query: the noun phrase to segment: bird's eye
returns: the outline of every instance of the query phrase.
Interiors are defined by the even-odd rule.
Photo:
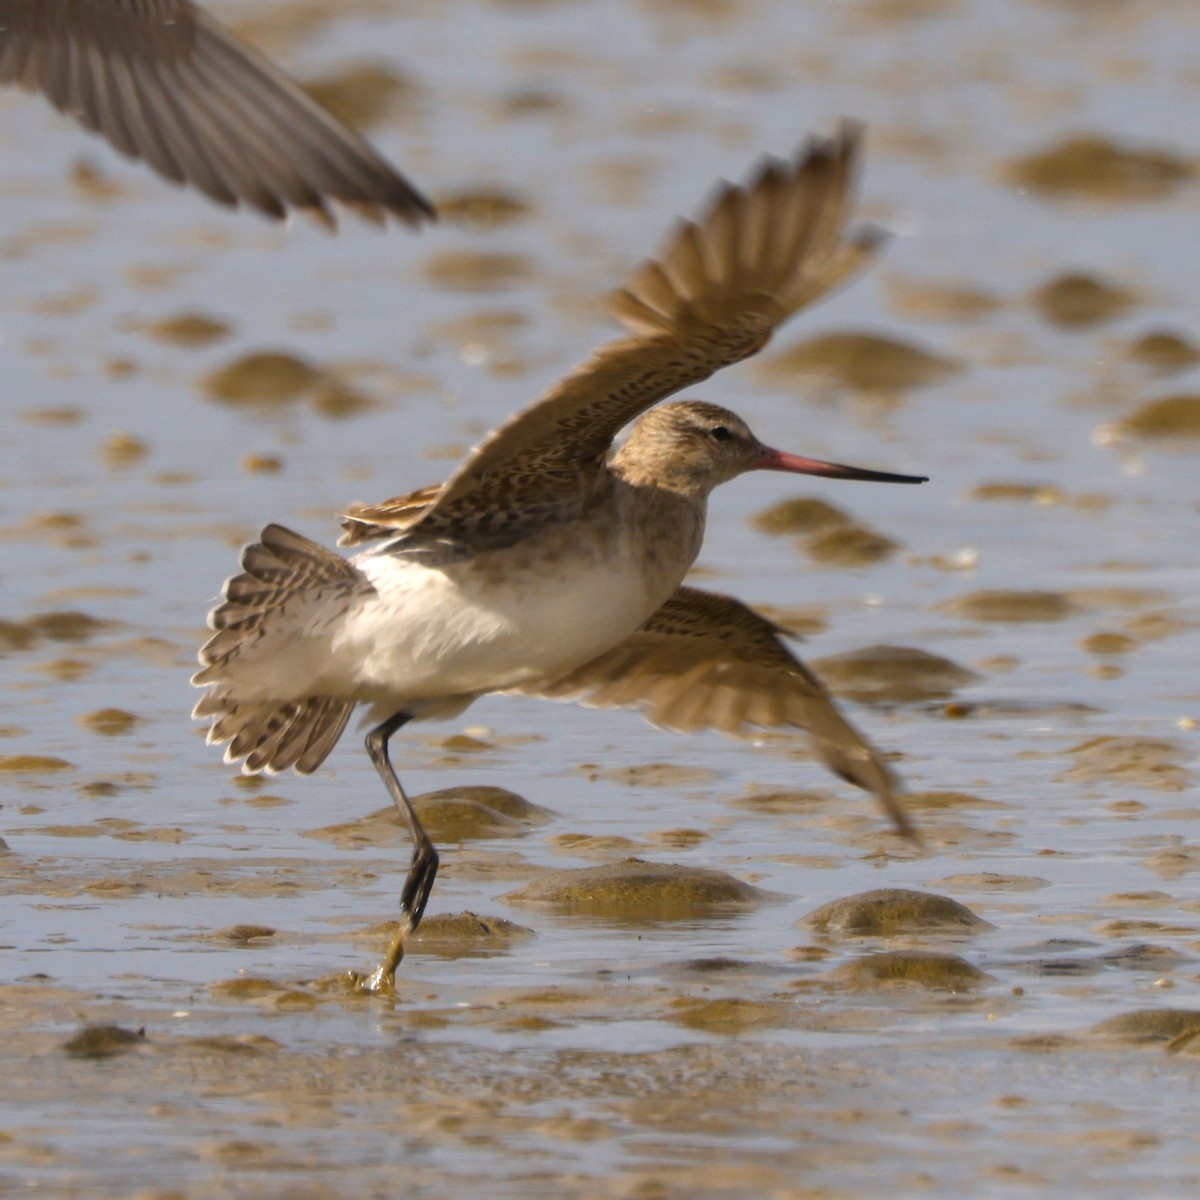
[[[730,431],[725,425],[720,425],[710,429],[710,434],[715,440],[722,441],[728,441],[732,436]]]

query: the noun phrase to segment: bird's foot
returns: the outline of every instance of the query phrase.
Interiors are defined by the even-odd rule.
[[[407,917],[401,921],[382,961],[369,975],[363,975],[357,972],[350,972],[354,990],[365,994],[384,995],[395,995],[395,970],[403,958],[406,939],[412,928],[411,922]]]
[[[375,970],[368,974],[352,970],[347,973],[351,990],[358,993],[370,995],[393,996],[395,992],[395,980],[394,971],[385,970],[385,964],[381,963]]]

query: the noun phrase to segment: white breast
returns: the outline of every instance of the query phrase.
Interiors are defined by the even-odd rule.
[[[392,711],[407,706],[432,710],[436,702],[496,691],[575,668],[620,642],[642,624],[678,586],[698,551],[703,531],[703,510],[686,509],[687,519],[673,521],[674,536],[664,538],[662,503],[636,498],[623,506],[621,492],[604,510],[555,524],[501,550],[483,550],[434,566],[416,554],[368,552],[351,561],[371,588],[294,594],[266,627],[224,669],[228,684],[245,701],[288,701],[311,695],[344,696]]]
[[[634,631],[672,592],[689,565],[679,562],[649,564],[637,537],[580,537],[581,532],[556,529],[552,535],[436,568],[393,555],[365,555],[355,561],[376,590],[349,610],[333,638],[333,658],[352,669],[355,689],[364,698],[420,699],[497,690],[569,669],[590,660]]]

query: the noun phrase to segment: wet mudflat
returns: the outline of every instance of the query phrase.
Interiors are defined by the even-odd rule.
[[[444,206],[443,225],[419,238],[345,224],[338,237],[223,215],[122,163],[23,96],[0,95],[0,322],[7,394],[0,449],[3,692],[0,696],[0,1192],[73,1196],[769,1196],[1189,1194],[1200,1176],[1193,1135],[1200,1001],[1198,586],[1196,164],[1178,115],[1195,107],[1200,19],[1183,5],[702,3],[293,5],[245,1],[218,10],[338,102]],[[348,994],[343,973],[371,966],[387,939],[408,850],[355,736],[311,779],[239,780],[188,724],[190,674],[204,613],[244,542],[268,519],[332,542],[340,508],[440,480],[468,446],[610,334],[600,298],[712,184],[848,114],[869,123],[864,214],[895,232],[880,269],[788,328],[764,356],[700,391],[745,413],[765,440],[803,453],[933,476],[920,490],[750,479],[716,496],[699,576],[804,634],[812,661],[909,782],[921,846],[891,835],[868,799],[828,779],[796,737],[751,744],[654,732],[635,716],[499,698],[396,739],[396,759],[445,855],[429,916],[391,1002]]]

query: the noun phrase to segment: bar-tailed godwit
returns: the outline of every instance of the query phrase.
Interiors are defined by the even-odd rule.
[[[343,204],[380,223],[389,214],[413,226],[435,217],[433,207],[368,142],[319,105],[267,58],[237,38],[190,0],[0,0],[0,81],[42,92],[57,107],[104,137],[123,154],[141,159],[172,182],[192,184],[220,204],[244,204],[277,219],[298,208],[332,225],[331,200]]]
[[[845,231],[858,146],[857,130],[847,125],[833,141],[814,141],[792,162],[768,159],[745,186],[723,185],[700,221],[680,223],[659,260],[644,264],[615,298],[614,310],[631,335],[607,345],[535,403],[492,433],[443,485],[348,512],[342,544],[372,546],[351,560],[275,524],[242,553],[242,572],[227,581],[194,682],[207,689],[193,715],[210,721],[209,742],[228,743],[225,757],[247,772],[314,771],[332,750],[357,704],[369,706],[366,749],[413,837],[414,853],[402,893],[400,929],[381,964],[361,987],[389,991],[408,934],[420,924],[439,859],[392,767],[387,749],[391,736],[408,721],[455,716],[483,694],[501,691],[579,700],[594,706],[636,706],[656,724],[678,729],[798,726],[809,731],[822,758],[840,776],[875,793],[901,832],[910,830],[890,768],[870,743],[840,714],[822,685],[787,648],[780,629],[734,599],[680,585],[701,548],[709,492],[750,469],[778,470],[838,478],[913,483],[923,480],[793,456],[764,446],[732,411],[701,401],[656,402],[759,350],[783,320],[860,269],[880,240],[872,230]],[[628,439],[613,453],[612,440],[635,417]]]

